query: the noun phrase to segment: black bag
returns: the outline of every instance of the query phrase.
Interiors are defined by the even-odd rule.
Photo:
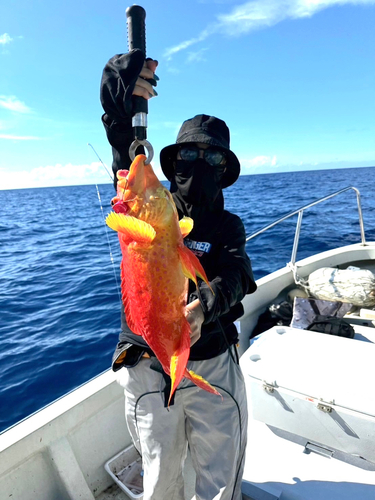
[[[353,327],[342,318],[333,317],[317,315],[314,319],[314,321],[305,329],[309,330],[338,336],[348,338],[354,338],[355,332]]]
[[[273,304],[268,307],[264,313],[259,316],[257,324],[253,330],[250,339],[266,331],[276,325],[280,326],[282,325],[289,326],[292,318],[292,306],[286,301],[279,304]]]

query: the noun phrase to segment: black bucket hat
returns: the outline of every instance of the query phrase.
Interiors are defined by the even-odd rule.
[[[215,117],[206,115],[198,115],[193,118],[185,121],[182,125],[177,137],[176,144],[168,146],[162,149],[160,153],[160,162],[162,170],[167,179],[171,181],[174,175],[174,165],[179,147],[182,143],[185,144],[202,143],[217,147],[225,153],[226,159],[226,170],[223,177],[222,188],[225,188],[231,185],[238,179],[240,172],[240,164],[238,159],[234,153],[229,149],[230,145],[230,137],[229,130],[225,122]]]

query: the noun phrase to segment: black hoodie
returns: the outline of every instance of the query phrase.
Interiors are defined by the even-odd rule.
[[[171,190],[180,218],[189,215],[194,221],[194,229],[183,242],[197,255],[205,270],[214,294],[209,289],[204,282],[199,282],[199,294],[194,284],[190,281],[188,303],[200,297],[205,314],[205,319],[201,332],[201,338],[191,347],[190,360],[210,359],[226,351],[230,345],[237,343],[238,335],[234,322],[244,313],[241,301],[246,294],[253,293],[256,289],[250,261],[245,249],[245,229],[240,218],[224,209],[223,195],[221,190],[212,205],[197,207],[186,203],[176,183],[172,181]],[[118,344],[114,354],[113,363],[114,370],[138,361],[144,351],[152,354],[143,338],[131,332],[126,322],[124,311],[122,310],[121,332]],[[128,148],[132,140],[132,130],[114,131],[106,122],[106,115],[103,120],[109,142],[113,149],[113,170],[115,174],[120,169],[129,168]],[[138,346],[135,355],[124,357],[124,352],[132,346]]]

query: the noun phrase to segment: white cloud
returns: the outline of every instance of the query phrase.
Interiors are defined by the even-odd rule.
[[[5,45],[13,41],[13,40],[9,35],[8,33],[4,33],[3,35],[0,35],[0,43],[1,45]]]
[[[271,157],[272,156],[269,156],[262,155],[249,159],[240,159],[240,162],[242,169],[258,169],[261,167],[276,167],[277,165],[277,158],[275,155]]]
[[[164,56],[170,61],[173,55],[191,46],[204,40],[213,34],[217,33],[232,36],[237,36],[244,35],[257,29],[272,26],[287,19],[299,19],[312,16],[318,12],[324,9],[335,6],[352,5],[375,5],[375,0],[253,0],[234,7],[230,13],[217,15],[215,22],[210,25],[196,37],[192,38],[166,50]]]
[[[208,49],[207,48],[203,48],[194,52],[189,52],[187,59],[188,64],[189,63],[193,62],[206,61],[206,57],[205,59],[204,54]]]
[[[26,104],[19,100],[14,96],[10,96],[0,95],[0,107],[19,113],[27,114],[32,112],[31,108],[26,105]]]
[[[178,45],[166,50],[164,54],[167,59],[171,59],[174,54],[189,47],[189,46],[199,42],[202,39],[199,37],[181,43]]]
[[[94,176],[106,177],[109,180],[108,176],[100,162],[93,162],[90,164],[75,165],[70,163],[65,165],[57,164],[53,166],[37,167],[30,172],[30,176],[37,181],[47,182],[52,181],[81,180],[88,180]]]
[[[31,169],[30,171],[9,171],[4,169],[0,169],[0,185],[1,189],[13,189],[73,185],[90,184],[111,182],[108,174],[100,162],[94,162],[90,164],[74,165],[69,163],[65,165],[59,164]]]
[[[15,141],[22,140],[41,140],[41,138],[33,136],[19,136],[8,134],[0,134],[0,139],[5,140],[17,140]],[[1,126],[0,124],[0,128],[1,130]]]

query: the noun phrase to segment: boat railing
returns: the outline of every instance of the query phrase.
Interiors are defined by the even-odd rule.
[[[361,236],[361,245],[366,245],[364,226],[361,203],[361,196],[359,190],[353,186],[349,186],[338,191],[316,200],[298,209],[291,212],[258,230],[250,235],[246,237],[246,242],[265,232],[278,224],[293,216],[298,214],[298,218],[295,233],[291,259],[291,264],[294,265],[296,261],[303,215],[304,211],[309,208],[345,192],[350,190],[354,190],[356,194]]]

